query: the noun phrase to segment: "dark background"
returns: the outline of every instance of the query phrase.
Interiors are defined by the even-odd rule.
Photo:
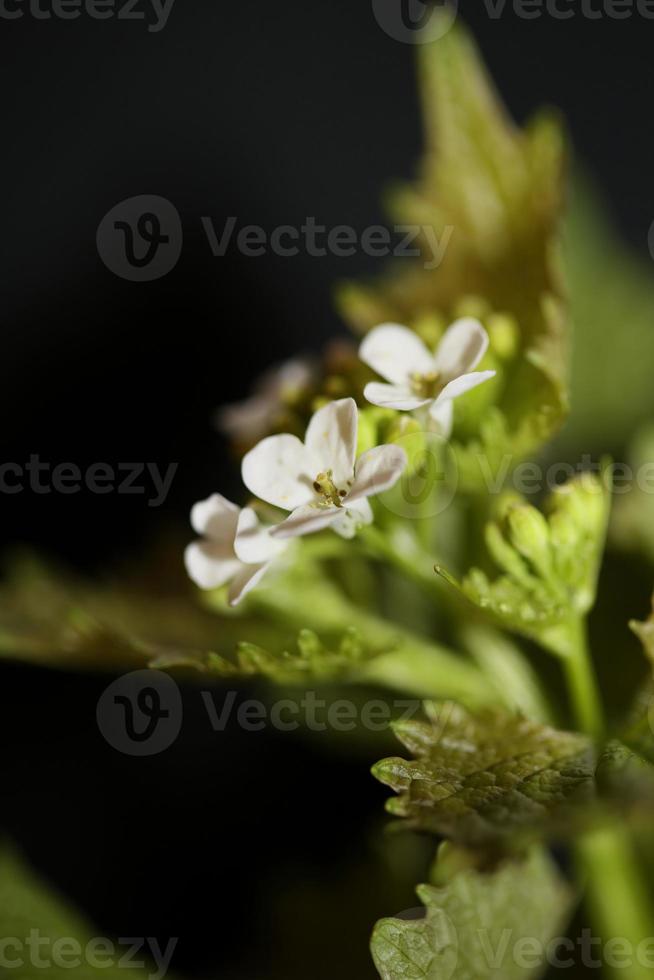
[[[260,369],[342,330],[329,300],[335,279],[382,271],[382,260],[355,258],[212,257],[199,217],[264,225],[299,224],[310,214],[325,225],[350,224],[360,229],[384,219],[379,200],[389,179],[411,176],[422,144],[412,47],[393,41],[378,27],[368,0],[292,0],[235,4],[177,0],[165,30],[155,35],[141,22],[4,20],[0,23],[3,136],[1,431],[2,460],[24,463],[32,452],[51,463],[179,462],[179,471],[164,509],[149,508],[140,496],[5,494],[0,505],[0,536],[4,545],[28,544],[82,568],[101,571],[147,544],[163,524],[186,521],[190,504],[214,490],[238,485],[209,419],[216,404],[240,398]],[[323,889],[338,887],[338,860],[364,851],[385,793],[366,776],[366,764],[292,738],[228,731],[218,743],[201,719],[191,720],[175,749],[150,762],[124,759],[105,745],[94,726],[95,703],[106,681],[5,665],[0,672],[0,725],[6,762],[0,821],[40,869],[109,934],[181,936],[175,967],[182,973],[224,977],[273,976],[266,958],[273,944],[269,910],[281,889],[302,876]],[[520,121],[544,102],[560,107],[566,115],[578,155],[603,186],[625,237],[646,257],[648,228],[654,216],[652,114],[654,21],[519,19],[509,10],[493,21],[477,0],[460,4],[510,109]],[[159,194],[176,204],[184,225],[184,250],[176,269],[155,283],[131,283],[114,276],[99,259],[94,239],[100,219],[118,202],[139,194]],[[356,955],[344,941],[340,976],[365,976],[347,965],[365,959],[366,934]],[[297,964],[299,976],[323,976],[311,961]],[[377,908],[372,894],[363,922],[394,909]]]

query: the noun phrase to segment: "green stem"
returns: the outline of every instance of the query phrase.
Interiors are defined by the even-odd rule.
[[[608,963],[603,965],[606,971],[620,980],[651,980],[651,967],[638,963],[637,951],[640,944],[650,939],[654,923],[650,896],[643,882],[637,856],[628,832],[624,827],[617,825],[599,829],[586,834],[577,847],[577,854],[582,871],[587,877],[586,901],[594,923],[605,945],[610,939],[619,939],[631,946],[630,965],[621,965],[611,969]]]
[[[633,951],[630,965],[612,969],[608,963],[603,964],[605,972],[623,980],[645,980],[651,976],[651,969],[637,962],[636,953],[639,945],[651,936],[653,919],[650,897],[644,884],[632,841],[627,830],[618,824],[598,829],[585,834],[576,846],[577,858],[586,880],[586,899],[591,917],[604,942],[614,939],[620,939],[630,944]],[[572,642],[569,656],[564,660],[570,696],[579,727],[600,742],[604,736],[605,728],[600,693],[589,649],[585,620],[579,619],[572,624]]]
[[[429,593],[432,598],[437,595],[442,599],[442,589],[434,570],[434,561],[421,550],[414,539],[407,538],[406,545],[402,550],[394,545],[384,533],[375,526],[371,525],[359,531],[359,540],[363,545],[366,552],[370,557],[386,561]]]
[[[318,634],[341,635],[347,625],[358,629],[370,652],[379,651],[357,669],[355,679],[363,682],[376,683],[421,697],[451,698],[472,705],[486,704],[496,696],[484,675],[475,664],[443,646],[354,604],[335,585],[322,577],[312,578],[311,569],[307,568],[302,580],[279,581],[275,586],[253,591],[249,597],[251,606],[291,630],[304,628],[309,621]]]
[[[572,642],[569,655],[563,659],[567,680],[569,693],[578,727],[587,734],[598,740],[604,736],[605,727],[600,690],[589,650],[585,620],[581,618],[572,622],[571,627]]]

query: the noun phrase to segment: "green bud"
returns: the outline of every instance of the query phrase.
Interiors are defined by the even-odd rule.
[[[519,329],[516,321],[510,314],[494,313],[487,317],[485,323],[489,334],[492,353],[502,360],[508,360],[514,357],[517,352],[519,341]]]
[[[512,544],[521,555],[527,559],[544,578],[549,578],[552,568],[552,557],[549,525],[545,518],[536,508],[524,504],[510,508],[506,518]]]
[[[485,532],[486,545],[493,559],[500,568],[529,589],[533,583],[532,577],[522,558],[505,538],[497,524],[493,522],[486,525]]]

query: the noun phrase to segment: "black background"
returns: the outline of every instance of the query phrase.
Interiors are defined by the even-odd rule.
[[[190,505],[217,488],[233,491],[238,482],[209,420],[215,405],[242,397],[253,377],[267,365],[297,351],[316,349],[326,337],[343,329],[330,303],[335,280],[382,270],[374,258],[212,256],[199,218],[264,225],[301,224],[308,214],[327,225],[348,224],[360,229],[383,220],[380,198],[389,180],[412,175],[422,142],[411,47],[392,40],[378,26],[368,0],[293,0],[231,4],[177,0],[165,30],[150,34],[143,22],[2,20],[2,280],[1,440],[3,461],[25,462],[32,452],[51,463],[178,462],[180,467],[165,508],[148,508],[142,496],[4,494],[0,504],[0,535],[5,545],[28,544],[87,569],[102,571],[118,558],[139,552],[165,523],[185,523]],[[3,665],[0,678],[0,721],[5,759],[0,821],[35,863],[109,934],[180,936],[176,969],[213,977],[272,975],[265,967],[270,930],[266,908],[283,882],[297,875],[319,883],[333,875],[337,860],[361,850],[385,794],[366,776],[366,764],[284,737],[228,732],[218,741],[196,717],[173,750],[151,762],[124,759],[104,745],[94,725],[95,702],[106,681]],[[632,19],[521,20],[509,10],[493,21],[478,1],[460,4],[510,109],[519,121],[544,102],[560,107],[567,118],[578,156],[603,186],[625,236],[646,257],[648,228],[654,218],[652,114],[654,22]],[[184,225],[184,249],[178,266],[159,282],[131,283],[114,276],[98,258],[94,237],[102,216],[120,201],[138,194],[160,194],[176,204]],[[350,947],[344,944],[342,976],[364,976],[350,972]],[[319,976],[311,962],[298,965],[298,976]],[[394,910],[375,907],[373,895],[365,918]]]

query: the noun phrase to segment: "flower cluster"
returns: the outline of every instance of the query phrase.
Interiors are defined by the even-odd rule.
[[[185,558],[188,574],[202,589],[213,589],[229,584],[228,601],[234,606],[260,581],[272,562],[287,548],[288,540],[329,528],[344,538],[352,538],[362,526],[373,522],[373,512],[368,499],[394,487],[408,463],[405,451],[395,444],[377,445],[358,455],[359,410],[353,397],[328,402],[312,415],[303,440],[287,432],[263,438],[242,458],[242,481],[255,498],[287,514],[278,524],[262,524],[253,507],[240,508],[217,493],[194,506],[191,517],[193,528],[203,538],[187,547]],[[425,427],[451,435],[454,399],[494,375],[493,371],[473,372],[488,348],[488,337],[482,325],[472,318],[457,320],[445,333],[434,355],[411,329],[395,324],[382,324],[371,331],[358,350],[361,360],[389,383],[370,382],[363,395],[370,404],[393,410],[413,412]],[[252,404],[230,409],[230,422],[255,419],[257,432],[283,390],[289,369],[283,366],[279,380],[268,378],[264,395],[257,393]]]

